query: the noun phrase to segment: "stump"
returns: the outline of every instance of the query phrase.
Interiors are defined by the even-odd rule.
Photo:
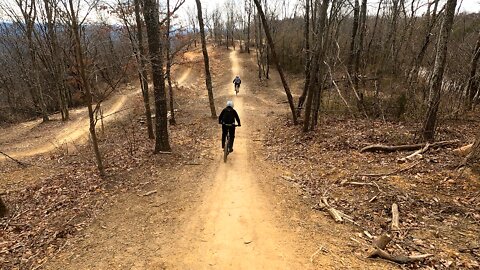
[[[0,218],[5,217],[7,214],[7,208],[3,201],[1,197],[0,198]]]

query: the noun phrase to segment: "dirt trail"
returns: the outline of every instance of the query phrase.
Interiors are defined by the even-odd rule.
[[[71,269],[391,269],[383,264],[379,265],[357,258],[348,242],[351,231],[340,226],[333,226],[333,222],[299,201],[296,188],[287,186],[274,179],[279,173],[259,155],[260,147],[253,139],[259,132],[266,120],[272,104],[267,104],[253,94],[248,82],[255,76],[244,67],[247,56],[240,58],[235,50],[228,55],[232,70],[221,76],[215,89],[225,89],[217,93],[216,101],[220,108],[227,99],[232,99],[242,121],[242,127],[238,128],[233,152],[224,164],[218,137],[211,138],[219,142],[212,151],[214,159],[199,166],[184,166],[179,169],[153,167],[146,173],[155,178],[156,185],[148,188],[158,190],[157,194],[147,197],[126,193],[112,203],[112,208],[100,216],[85,233],[85,238],[78,241],[51,261],[45,268],[62,270]],[[231,81],[236,74],[244,78],[239,96],[235,97]],[[206,125],[217,122],[206,118]]]
[[[212,174],[212,186],[206,193],[203,203],[191,219],[182,233],[183,237],[179,244],[179,250],[183,255],[183,262],[179,265],[179,260],[171,261],[172,266],[185,269],[202,269],[208,267],[215,269],[227,269],[231,268],[240,269],[276,269],[285,268],[305,269],[306,265],[299,261],[291,245],[293,237],[279,227],[272,215],[272,208],[268,200],[260,190],[256,182],[256,178],[252,169],[255,165],[249,157],[249,150],[253,128],[247,117],[243,117],[243,126],[237,129],[237,136],[235,140],[234,152],[230,155],[227,164],[218,159],[217,169]],[[248,94],[248,88],[243,84],[239,97],[233,97],[235,108],[241,117],[247,115],[244,111],[244,96]],[[232,76],[239,74],[242,78],[242,74],[235,51],[231,51],[230,58],[232,65]]]
[[[40,133],[35,135],[35,138],[42,138],[42,141],[34,140],[33,142],[23,141],[17,142],[6,146],[7,149],[1,149],[8,154],[14,158],[22,158],[29,157],[50,152],[59,147],[68,147],[68,151],[75,151],[75,144],[80,144],[84,143],[88,140],[89,128],[89,121],[86,108],[75,110],[73,113],[78,116],[74,119],[51,131],[50,134]],[[126,94],[113,96],[110,100],[106,101],[102,106],[104,110],[104,124],[107,125],[117,120],[123,116],[128,115],[125,111],[129,109],[133,106],[132,98],[141,93],[141,89],[137,89]],[[15,127],[9,128],[9,131],[2,131],[7,134],[2,141],[7,142],[24,135],[30,132],[41,124],[41,120],[35,120],[29,122],[20,124]],[[180,84],[187,79],[191,72],[191,68],[187,68],[182,74],[176,82]],[[0,156],[0,161],[7,159],[3,156]]]

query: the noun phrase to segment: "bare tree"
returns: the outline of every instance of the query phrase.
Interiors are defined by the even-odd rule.
[[[478,132],[474,143],[471,149],[471,151],[467,156],[464,163],[469,166],[478,167],[480,166],[480,132]]]
[[[311,65],[311,80],[308,91],[305,110],[303,127],[303,131],[306,132],[313,129],[316,124],[316,117],[310,117],[313,110],[312,104],[315,98],[318,105],[319,106],[322,88],[323,88],[323,76],[325,73],[325,69],[320,66],[324,65],[325,51],[326,26],[327,16],[327,12],[329,4],[329,0],[323,0],[320,9],[320,13],[317,19],[318,26],[316,29],[316,36],[314,52]]]
[[[144,47],[143,34],[142,27],[143,23],[141,18],[140,7],[140,0],[134,0],[134,7],[136,26],[136,34],[138,46],[138,55],[137,59],[139,67],[139,77],[141,85],[143,99],[144,103],[147,126],[148,137],[152,140],[155,136],[154,133],[153,128],[150,104],[150,100],[148,82],[148,78],[146,66],[146,53]]]
[[[422,133],[424,141],[433,141],[437,122],[437,115],[440,102],[442,82],[445,68],[448,44],[450,34],[453,24],[457,0],[448,0],[446,4],[445,13],[440,32],[439,41],[438,39],[434,68],[430,82],[430,89],[428,107],[426,117],[423,126]]]
[[[431,40],[432,32],[438,17],[437,12],[438,5],[440,0],[436,0],[428,4],[426,15],[426,26],[424,39],[420,51],[412,58],[411,68],[408,75],[407,79],[409,95],[413,96],[415,92],[415,86],[417,81],[419,69],[427,53],[428,48]],[[433,10],[431,10],[431,5],[433,5]]]
[[[79,25],[77,15],[78,14],[74,7],[73,0],[69,0],[71,26],[74,37],[75,57],[82,83],[82,86],[84,90],[87,101],[88,112],[89,118],[89,126],[90,136],[92,143],[93,148],[97,163],[97,167],[101,176],[105,176],[105,171],[103,166],[102,157],[99,148],[95,125],[96,125],[95,113],[92,104],[93,101],[90,87],[90,83],[87,77],[85,64],[81,44],[80,34],[79,29]]]
[[[270,49],[271,49],[272,59],[276,66],[282,82],[288,101],[292,115],[292,117],[294,124],[297,124],[297,116],[295,112],[295,107],[293,102],[293,98],[285,76],[282,68],[278,60],[277,55],[275,50],[275,46],[267,23],[266,18],[259,0],[254,0],[256,7],[261,19]]]
[[[475,48],[473,51],[472,58],[470,62],[470,72],[468,80],[466,87],[466,108],[468,109],[472,109],[472,104],[474,103],[474,99],[479,87],[480,87],[480,79],[478,78],[477,71],[478,64],[480,57],[480,31],[479,31]]]
[[[305,79],[303,91],[299,99],[297,109],[297,116],[300,117],[302,108],[306,98],[310,82],[311,73],[310,72],[311,61],[310,44],[310,4],[311,0],[305,0],[305,4],[304,27],[304,47],[305,69]]]
[[[169,139],[167,117],[167,106],[165,88],[165,79],[163,67],[163,44],[162,46],[159,30],[159,12],[157,2],[153,0],[144,0],[144,16],[146,24],[149,51],[152,70],[152,76],[154,88],[155,105],[156,113],[156,128],[155,153],[172,151],[171,150]]]
[[[207,49],[204,25],[202,14],[202,9],[200,0],[196,0],[197,9],[198,15],[198,19],[200,30],[201,39],[203,56],[204,56],[205,72],[205,77],[206,75],[205,81],[208,93],[211,113],[211,118],[216,118],[216,110],[215,108],[212,83],[210,71],[209,58]],[[228,44],[228,40],[227,38],[227,42]]]
[[[171,23],[170,0],[167,0],[167,4],[166,25],[166,55],[167,59],[166,66],[166,73],[168,85],[169,95],[170,117],[169,123],[172,125],[176,124],[174,108],[174,99],[172,83],[171,76],[172,56],[171,53],[171,44],[170,33]]]

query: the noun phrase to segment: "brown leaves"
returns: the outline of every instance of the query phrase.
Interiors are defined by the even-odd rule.
[[[452,154],[450,149],[431,149],[416,166],[409,167],[416,162],[400,165],[396,161],[410,153],[361,154],[357,151],[368,144],[413,144],[413,132],[401,124],[387,123],[376,121],[341,119],[325,116],[317,132],[303,133],[295,127],[284,126],[284,118],[278,118],[272,122],[264,144],[267,159],[287,170],[285,180],[297,183],[306,196],[313,197],[317,202],[316,210],[322,207],[321,198],[328,195],[331,206],[348,215],[365,230],[374,236],[390,232],[392,219],[391,206],[396,203],[400,212],[399,227],[391,244],[386,251],[390,254],[404,254],[408,256],[419,253],[436,255],[419,262],[411,262],[407,267],[412,268],[419,267],[441,269],[446,267],[445,262],[451,262],[450,266],[474,269],[480,255],[478,251],[467,254],[452,255],[442,251],[455,250],[462,246],[467,246],[476,241],[474,234],[480,235],[480,223],[476,214],[480,208],[480,184],[471,173],[465,173],[459,177],[455,169],[460,159]],[[464,140],[463,135],[468,127],[464,124],[450,127],[447,132],[439,131],[439,140]],[[359,173],[372,172],[394,172],[391,176],[361,177]],[[408,170],[397,170],[401,166],[408,168]],[[463,132],[451,132],[457,129]],[[475,131],[468,130],[469,135]],[[372,241],[366,237],[365,241]]]

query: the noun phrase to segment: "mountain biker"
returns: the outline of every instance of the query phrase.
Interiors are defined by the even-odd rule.
[[[233,146],[235,135],[235,119],[238,124],[238,126],[241,126],[240,119],[237,113],[233,108],[233,102],[229,100],[228,102],[227,100],[226,108],[224,108],[219,116],[219,124],[222,124],[222,150],[225,146],[225,142],[227,134],[227,131],[230,135],[230,145],[228,146],[230,150],[230,152],[233,152]]]
[[[239,89],[241,84],[241,80],[238,74],[234,79],[233,81],[234,85],[234,89],[236,92],[237,86]]]

